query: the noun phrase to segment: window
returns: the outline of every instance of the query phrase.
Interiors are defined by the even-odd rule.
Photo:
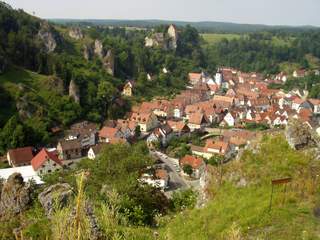
[[[51,173],[53,171],[49,170],[48,169],[48,173]]]

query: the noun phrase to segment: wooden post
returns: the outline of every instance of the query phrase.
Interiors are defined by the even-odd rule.
[[[274,189],[274,184],[272,184],[272,189],[270,198],[269,209],[269,213],[271,211],[272,207],[273,191]]]

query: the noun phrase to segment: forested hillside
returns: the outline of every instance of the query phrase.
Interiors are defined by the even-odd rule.
[[[182,28],[178,49],[174,51],[165,51],[160,48],[144,48],[144,39],[147,33],[138,31],[132,31],[128,32],[123,29],[94,28],[86,29],[80,29],[82,37],[70,37],[70,31],[75,29],[54,25],[29,15],[20,10],[14,10],[4,3],[0,3],[0,64],[3,73],[0,77],[0,91],[1,105],[5,108],[0,111],[1,118],[0,123],[0,152],[4,153],[6,149],[30,144],[34,145],[45,144],[51,136],[51,128],[56,127],[65,128],[76,120],[85,119],[99,123],[108,118],[115,118],[123,116],[130,107],[130,102],[126,99],[121,98],[120,88],[127,79],[136,79],[135,98],[130,101],[140,101],[145,98],[162,95],[168,96],[184,88],[186,79],[186,73],[193,70],[200,70],[202,51],[200,45],[200,39],[196,30],[190,27]],[[22,126],[19,135],[20,141],[14,134],[8,141],[6,132],[11,132],[18,126]],[[106,66],[109,62],[112,58],[112,75]],[[165,67],[171,74],[165,74],[161,71]],[[147,74],[151,75],[153,81],[147,81]],[[70,95],[70,84],[73,88],[72,92],[77,96]],[[27,134],[30,141],[25,141]]]
[[[256,33],[234,36],[231,38],[223,38],[219,41],[212,44],[205,44],[205,51],[208,61],[208,65],[221,65],[235,67],[247,72],[249,71],[253,71],[276,74],[281,71],[288,71],[288,65],[294,65],[295,68],[304,68],[306,69],[314,67],[319,68],[319,65],[314,66],[310,60],[310,54],[313,58],[320,59],[320,31],[314,30],[295,33],[287,33],[284,31],[276,31]],[[293,71],[293,69],[289,67],[289,71]]]

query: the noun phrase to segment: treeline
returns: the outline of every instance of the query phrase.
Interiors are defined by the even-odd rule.
[[[306,58],[307,53],[315,57],[320,58],[320,31],[312,30],[295,33],[291,33],[279,31],[272,32],[256,33],[245,35],[238,39],[231,39],[233,40],[224,39],[220,42],[214,45],[209,46],[205,51],[207,60],[209,66],[222,66],[220,65],[235,67],[248,72],[252,71],[268,73],[276,73],[280,71],[279,64],[286,62],[299,64],[303,68],[309,68],[309,63]],[[277,42],[278,39],[281,43]]]

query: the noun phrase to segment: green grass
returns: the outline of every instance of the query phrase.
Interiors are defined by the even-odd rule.
[[[215,44],[223,40],[224,39],[232,40],[233,39],[237,39],[241,37],[241,35],[239,34],[227,34],[209,33],[203,33],[205,34],[201,34],[201,35],[207,44]]]
[[[4,74],[0,75],[0,84],[2,88],[6,93],[6,94],[10,96],[10,101],[5,103],[5,107],[0,107],[0,125],[5,123],[12,115],[16,113],[16,101],[21,94],[25,94],[27,92],[31,92],[38,96],[44,92],[44,84],[48,78],[48,77],[29,71],[16,67],[12,67]]]
[[[210,239],[239,239],[231,237],[236,234],[246,239],[319,239],[320,229],[319,224],[320,220],[313,215],[313,209],[318,202],[319,196],[317,187],[319,183],[318,179],[313,179],[311,172],[320,168],[320,164],[307,154],[291,150],[282,136],[278,136],[265,139],[258,153],[247,151],[239,162],[233,162],[224,167],[224,182],[222,186],[212,183],[211,190],[213,197],[205,208],[186,211],[173,218],[161,230],[161,237],[168,240],[193,239],[201,240]],[[271,212],[269,208],[271,189],[270,180],[289,176],[294,179],[288,186],[285,195],[283,186],[275,186]],[[247,180],[247,187],[237,187],[237,183],[241,177]]]

